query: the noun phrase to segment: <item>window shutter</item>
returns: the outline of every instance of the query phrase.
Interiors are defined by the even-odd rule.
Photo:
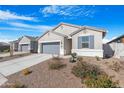
[[[89,39],[90,45],[89,43],[90,46],[89,47],[90,49],[94,49],[94,36],[92,34],[90,37],[89,35]]]
[[[78,49],[82,49],[81,48],[82,37],[78,37]]]

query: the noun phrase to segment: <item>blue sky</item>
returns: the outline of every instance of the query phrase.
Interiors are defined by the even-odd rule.
[[[94,26],[99,28],[103,28],[107,30],[108,32],[104,40],[105,41],[109,40],[120,35],[124,33],[124,6],[105,6],[101,5],[97,6],[93,5],[85,6],[86,5],[80,6],[75,6],[77,5],[71,6],[48,6],[50,5],[42,6],[44,5],[36,6],[22,6],[24,5],[18,6],[13,6],[9,5],[11,6],[0,6],[0,41],[5,41],[5,42],[19,38],[21,36],[26,35],[35,36],[39,36],[43,34],[46,31],[52,28],[61,22],[64,22],[79,25],[85,25]]]

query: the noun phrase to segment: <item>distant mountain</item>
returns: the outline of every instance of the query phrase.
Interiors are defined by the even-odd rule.
[[[0,46],[9,46],[9,43],[1,42],[0,41]]]

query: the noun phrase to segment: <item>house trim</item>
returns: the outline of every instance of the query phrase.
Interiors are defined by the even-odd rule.
[[[46,32],[37,39],[38,40],[48,33],[50,32],[63,37],[68,37],[66,35],[56,32],[52,31],[48,31]]]
[[[61,23],[51,30],[54,31],[55,30],[62,25],[70,26],[73,27],[77,28],[81,28],[81,26],[71,24],[67,23],[65,23],[61,22]]]
[[[88,49],[84,48],[86,49],[72,49],[72,53],[77,53],[78,56],[90,56],[95,57],[96,56],[103,57],[103,50],[97,49]]]
[[[98,32],[102,32],[103,34],[103,38],[105,36],[106,32],[107,31],[103,30],[91,27],[87,26],[82,26],[80,29],[70,34],[71,37],[76,34],[83,30],[90,29],[88,30],[93,30]]]

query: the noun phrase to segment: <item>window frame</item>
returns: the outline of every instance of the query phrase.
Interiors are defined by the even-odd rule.
[[[81,48],[83,49],[87,49],[85,48],[89,49],[90,47],[90,36],[81,36],[82,40],[81,41]],[[87,37],[88,37],[88,41],[83,41],[83,38]],[[83,44],[88,44],[88,47],[83,47]]]

